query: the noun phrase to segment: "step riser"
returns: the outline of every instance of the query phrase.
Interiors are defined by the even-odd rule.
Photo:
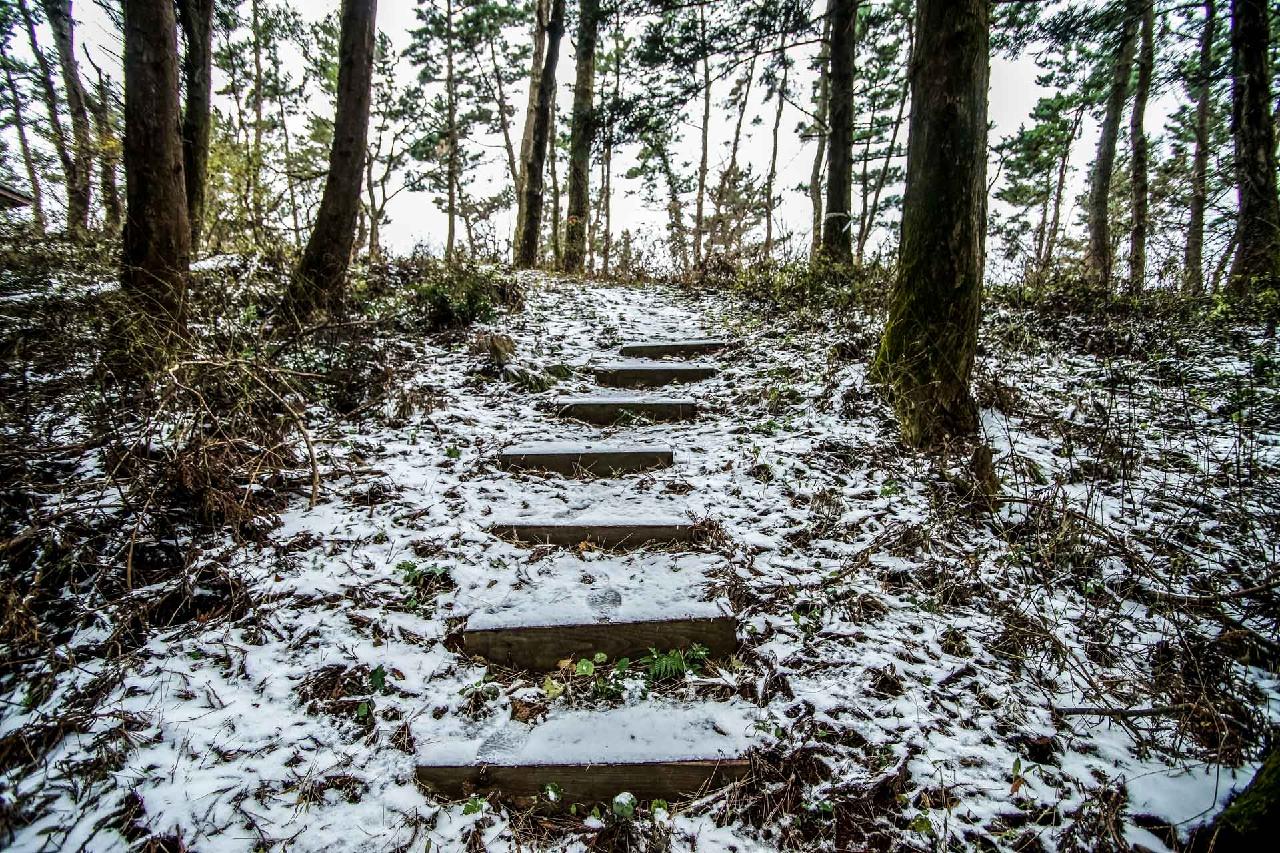
[[[490,527],[489,532],[504,539],[513,540],[522,544],[572,546],[585,542],[589,542],[602,548],[633,548],[648,544],[680,544],[693,542],[696,538],[696,528],[690,524],[597,526],[593,525],[535,525],[498,524]]]
[[[603,477],[640,473],[670,467],[673,463],[673,451],[643,451],[596,452],[573,454],[536,454],[504,453],[499,456],[499,466],[510,471],[552,472],[569,477],[584,475]]]
[[[609,656],[610,663],[624,656],[636,661],[654,647],[663,651],[688,648],[696,643],[708,647],[711,658],[726,658],[737,652],[736,624],[730,617],[655,622],[526,627],[464,631],[463,642],[467,652],[497,664],[517,669],[540,671],[554,671],[563,659],[590,656],[600,651]]]
[[[717,353],[729,346],[727,341],[708,341],[657,343],[644,343],[625,345],[620,349],[620,354],[626,357],[649,358],[692,357]]]
[[[532,800],[538,798],[548,805],[545,794],[548,785],[556,785],[562,790],[561,804],[611,802],[620,792],[629,792],[643,802],[659,799],[676,801],[744,779],[749,771],[749,761],[741,759],[623,764],[505,765],[427,765],[417,767],[418,782],[430,792],[452,799],[462,799],[475,795],[482,797],[496,790],[506,799]]]
[[[654,422],[668,422],[691,421],[697,419],[698,409],[696,402],[648,403],[575,403],[563,404],[559,409],[560,416],[600,425],[611,425],[629,417],[642,419]]]
[[[602,368],[594,371],[597,383],[607,387],[626,388],[657,387],[703,381],[714,377],[717,373],[716,368],[676,368],[670,369],[648,368]]]

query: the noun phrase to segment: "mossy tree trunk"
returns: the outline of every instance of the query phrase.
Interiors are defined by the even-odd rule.
[[[516,237],[515,267],[528,269],[538,264],[540,235],[544,202],[545,172],[552,123],[552,113],[560,45],[564,33],[565,0],[553,0],[547,21],[544,64],[538,81],[536,107],[534,112],[529,147],[524,163],[524,179],[521,195],[523,214]]]
[[[1196,74],[1197,97],[1194,129],[1195,137],[1191,179],[1191,197],[1189,203],[1189,220],[1184,253],[1184,294],[1199,296],[1204,289],[1203,251],[1207,197],[1207,174],[1209,159],[1209,142],[1214,59],[1213,49],[1216,27],[1216,0],[1204,0],[1204,22],[1199,44],[1199,59]]]
[[[177,14],[184,37],[185,49],[182,66],[185,88],[182,130],[185,180],[192,253],[198,253],[201,246],[206,195],[206,177],[210,146],[212,79],[212,19],[214,0],[177,0]]]
[[[977,330],[983,285],[986,220],[986,176],[989,61],[989,8],[987,0],[921,0],[917,5],[911,84],[911,110],[898,272],[892,291],[888,319],[873,370],[876,378],[889,386],[904,441],[912,446],[932,447],[952,435],[972,432],[977,426],[976,409],[969,387],[976,350]]]
[[[371,100],[376,28],[376,0],[344,0],[341,13],[337,96],[333,138],[326,182],[314,226],[291,284],[289,295],[290,307],[298,318],[305,318],[318,309],[331,310],[340,305],[355,238],[362,193]]]
[[[181,145],[176,25],[172,0],[132,0],[124,5],[125,155],[127,210],[123,233],[121,285],[128,309],[120,320],[133,325],[137,333],[125,338],[125,343],[144,348],[139,354],[147,369],[159,366],[185,339],[186,295],[190,253]],[[131,369],[139,365],[135,361],[121,366]]]
[[[1121,118],[1128,95],[1138,32],[1137,17],[1134,13],[1135,0],[1126,0],[1118,40],[1113,57],[1111,82],[1104,115],[1100,130],[1097,151],[1090,174],[1087,219],[1089,244],[1087,259],[1091,277],[1097,285],[1110,289],[1114,260],[1110,225],[1109,204]]]
[[[600,13],[600,0],[580,0],[576,55],[576,74],[570,140],[568,182],[568,205],[565,229],[565,245],[563,255],[563,272],[578,273],[583,272],[587,240],[586,228],[588,215],[591,151],[595,135],[594,95],[595,59]]]
[[[1280,830],[1280,750],[1272,749],[1250,783],[1211,823],[1195,832],[1187,849],[1191,853],[1264,850],[1270,848]]]
[[[1231,49],[1233,76],[1233,126],[1238,199],[1237,243],[1228,283],[1230,293],[1238,297],[1262,290],[1280,287],[1280,198],[1277,194],[1275,135],[1269,64],[1270,30],[1268,3],[1264,0],[1232,0]]]
[[[830,45],[828,155],[826,206],[822,232],[822,247],[824,255],[833,260],[847,263],[852,257],[852,239],[851,222],[853,159],[853,102],[854,56],[859,0],[829,0],[828,11],[831,26]]]

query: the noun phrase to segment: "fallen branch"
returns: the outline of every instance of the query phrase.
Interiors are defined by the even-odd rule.
[[[1061,716],[1094,716],[1112,718],[1135,718],[1161,716],[1189,711],[1193,709],[1196,705],[1188,703],[1174,705],[1151,707],[1120,709],[1097,707],[1055,707],[1051,708],[1052,713]]]

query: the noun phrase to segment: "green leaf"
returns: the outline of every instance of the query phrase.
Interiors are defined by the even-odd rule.
[[[565,692],[565,686],[548,674],[545,679],[541,689],[548,698],[553,699],[557,698]]]
[[[463,808],[463,814],[468,815],[477,814],[483,809],[484,801],[480,798],[473,795]]]
[[[592,659],[595,664],[603,664],[607,662],[607,655],[602,652],[597,652]]]
[[[362,719],[368,717],[371,710],[368,702],[361,702],[357,707],[356,712],[356,717]]]
[[[562,787],[553,782],[544,786],[544,794],[549,801],[553,803],[557,803],[562,799],[563,793]]]
[[[380,692],[385,690],[387,673],[383,665],[379,664],[370,674],[370,682],[373,689]]]
[[[575,674],[581,676],[592,676],[595,672],[595,664],[590,660],[583,658],[578,661],[575,670]]]
[[[633,817],[635,813],[637,802],[635,796],[627,792],[623,792],[615,797],[612,803],[612,811],[615,816],[625,819],[629,819]]]

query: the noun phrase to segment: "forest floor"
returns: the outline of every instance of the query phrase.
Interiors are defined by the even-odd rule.
[[[0,840],[19,850],[201,850],[806,849],[1163,850],[1247,782],[1280,715],[1277,572],[1280,540],[1280,352],[1260,327],[1172,319],[1143,311],[1084,314],[1061,307],[993,307],[984,321],[976,384],[988,456],[970,444],[933,457],[903,450],[890,409],[866,376],[881,320],[871,311],[785,316],[723,292],[590,284],[524,276],[526,305],[462,334],[386,334],[375,362],[382,395],[344,407],[331,398],[283,419],[278,465],[217,510],[234,532],[140,532],[138,504],[176,500],[174,489],[121,487],[122,459],[85,412],[95,391],[84,359],[54,370],[29,354],[42,334],[56,337],[62,292],[9,291],[0,303],[4,334],[27,324],[0,368],[5,397],[5,624],[0,721]],[[532,719],[593,741],[601,714],[624,721],[641,743],[661,739],[674,718],[702,714],[754,759],[747,781],[692,804],[642,805],[633,816],[538,816],[487,801],[437,802],[414,783],[422,755],[488,739]],[[627,675],[608,691],[570,672],[553,682],[485,666],[456,652],[460,622],[564,608],[602,586],[660,608],[731,606],[739,617],[740,654],[661,683]],[[497,471],[494,452],[515,441],[597,439],[601,430],[553,417],[552,398],[594,388],[583,371],[629,340],[728,334],[741,344],[695,392],[705,411],[696,423],[623,426],[604,434],[673,445],[677,466],[639,478],[578,481]],[[687,515],[711,532],[697,549],[668,554],[518,548],[484,532],[493,516],[587,512]],[[61,554],[91,568],[37,613],[41,577]],[[167,434],[152,424],[130,427],[138,437]]]

